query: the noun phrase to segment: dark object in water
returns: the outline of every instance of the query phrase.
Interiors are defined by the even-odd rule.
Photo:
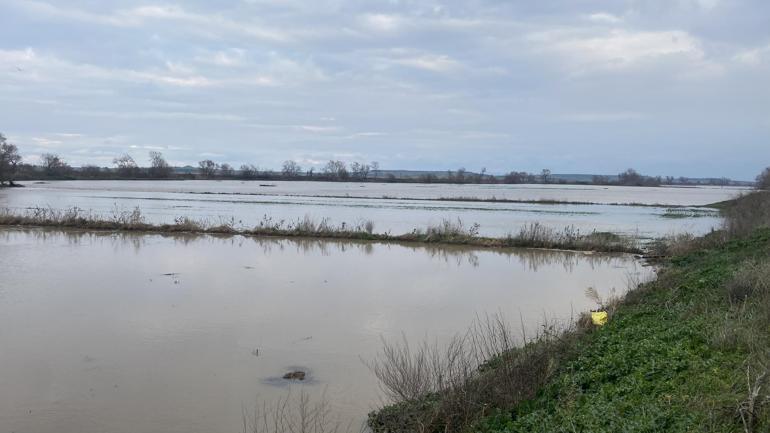
[[[306,373],[302,371],[295,371],[287,373],[283,376],[283,379],[292,380],[299,380],[301,381],[305,379]]]
[[[274,187],[277,185],[271,184],[259,184],[260,187]]]

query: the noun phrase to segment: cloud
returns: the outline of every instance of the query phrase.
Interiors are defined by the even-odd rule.
[[[404,26],[404,19],[400,15],[376,13],[372,13],[370,14],[366,14],[361,17],[362,26],[366,29],[381,32],[393,32]]]
[[[623,121],[642,120],[647,118],[647,115],[643,113],[629,112],[584,112],[582,113],[574,113],[562,115],[560,119],[571,122],[586,122],[590,123],[601,122],[614,122]]]
[[[683,31],[633,31],[614,29],[600,34],[585,34],[579,31],[565,31],[561,30],[538,32],[528,35],[528,39],[537,44],[541,44],[545,49],[555,51],[585,64],[591,64],[607,67],[624,67],[645,60],[668,56],[673,56],[699,60],[704,57],[704,53],[697,38]]]
[[[743,65],[756,66],[761,64],[770,59],[770,44],[765,46],[741,50],[733,56],[733,60]]]
[[[622,23],[623,19],[612,14],[604,12],[591,13],[593,14],[584,15],[585,19],[592,22],[604,24],[617,24]]]
[[[414,57],[408,57],[394,60],[394,63],[419,69],[443,73],[455,70],[460,67],[460,63],[446,55],[435,55],[427,54]]]
[[[156,21],[173,21],[187,25],[186,31],[202,35],[230,33],[262,40],[276,42],[285,42],[292,38],[289,32],[275,29],[254,21],[241,21],[230,19],[220,15],[190,12],[179,6],[153,5],[146,5],[100,14],[81,10],[71,7],[59,7],[49,3],[37,1],[11,1],[13,6],[36,16],[81,21],[96,24],[120,27],[132,27],[143,26]]]
[[[295,128],[304,131],[314,133],[330,133],[339,131],[341,129],[338,127],[330,126],[308,125],[300,125]]]
[[[625,168],[624,155],[632,155],[639,170],[655,166],[652,157],[636,152],[653,142],[662,150],[682,147],[681,155],[710,155],[711,160],[725,161],[724,175],[732,176],[756,165],[767,136],[767,102],[770,98],[770,47],[764,20],[770,9],[764,1],[673,0],[560,2],[558,8],[547,2],[454,1],[252,0],[229,2],[169,2],[165,0],[4,0],[4,25],[0,57],[0,115],[6,135],[24,138],[18,144],[37,153],[43,149],[32,137],[57,142],[73,164],[100,160],[131,145],[169,148],[171,161],[198,161],[200,153],[216,151],[228,160],[278,167],[286,157],[299,156],[321,161],[337,155],[357,155],[395,167],[444,169],[461,165],[515,170],[542,169],[548,156],[561,155],[549,166],[552,170],[590,171],[599,160]],[[671,159],[684,176],[698,170],[698,162]],[[62,131],[83,137],[59,136]],[[213,150],[212,143],[227,143]]]

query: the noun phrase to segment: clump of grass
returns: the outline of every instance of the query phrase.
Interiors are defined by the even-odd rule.
[[[732,238],[736,237],[745,236],[760,228],[766,228],[770,227],[770,191],[756,191],[737,198],[722,205],[722,211],[724,218],[723,228],[727,236]]]
[[[749,262],[745,264],[737,271],[732,279],[726,285],[728,296],[731,302],[742,302],[750,298],[758,302],[770,301],[770,262],[764,261],[762,262]]]
[[[612,233],[594,231],[584,234],[572,225],[559,230],[544,225],[538,222],[523,225],[517,234],[508,236],[506,240],[509,246],[518,247],[528,247],[558,249],[568,249],[594,251],[639,252],[640,248],[634,239]]]
[[[499,316],[487,316],[476,320],[465,334],[455,337],[445,345],[431,344],[426,341],[413,348],[405,339],[395,342],[384,342],[381,354],[369,365],[393,404],[369,415],[368,424],[374,432],[460,432],[497,407],[514,405],[533,397],[536,392],[553,373],[560,360],[571,347],[564,339],[573,339],[577,334],[572,327],[563,327],[556,324],[545,324],[535,337],[529,338],[524,335],[519,339],[514,337],[508,324]]]
[[[333,415],[332,408],[324,394],[318,399],[313,400],[306,391],[302,390],[298,396],[294,397],[289,393],[285,396],[270,404],[265,402],[261,404],[257,403],[251,411],[243,410],[243,433],[347,433],[352,431],[350,424],[346,424]]]
[[[412,236],[423,239],[427,242],[438,240],[455,239],[461,240],[474,238],[478,237],[480,226],[477,222],[467,227],[460,218],[454,220],[450,219],[443,219],[437,224],[428,226],[425,230],[417,229],[413,230],[411,234]]]
[[[683,208],[667,207],[660,216],[664,218],[679,219],[690,218],[713,217],[719,217],[719,212],[713,209],[693,208]]]

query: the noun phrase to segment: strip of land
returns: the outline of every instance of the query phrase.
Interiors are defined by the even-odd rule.
[[[0,210],[0,226],[13,227],[40,227],[69,229],[153,233],[174,233],[286,237],[363,240],[387,242],[423,243],[472,246],[488,248],[506,248],[517,247],[559,249],[580,251],[642,253],[637,240],[608,232],[592,232],[585,234],[572,227],[557,230],[538,223],[532,223],[523,227],[517,232],[501,238],[479,236],[477,224],[467,225],[459,220],[444,220],[440,224],[402,234],[374,233],[374,222],[366,221],[352,225],[344,224],[334,225],[325,219],[317,221],[307,217],[293,221],[277,221],[267,217],[250,227],[245,227],[241,222],[231,219],[214,222],[200,221],[184,217],[177,218],[173,224],[157,224],[146,222],[138,207],[131,211],[116,211],[108,217],[87,212],[77,208],[62,210],[46,208],[36,208],[23,212],[14,212],[10,210]]]
[[[403,197],[384,195],[380,197],[351,195],[320,195],[298,194],[280,194],[285,197],[320,198],[374,200],[424,201],[467,202],[494,203],[552,205],[575,205],[598,206],[615,206],[648,207],[677,209],[686,208],[709,208],[718,209],[723,202],[703,205],[685,205],[654,203],[624,202],[611,202],[607,203],[586,201],[576,201],[552,199],[509,199],[493,197],[486,198],[482,197],[456,196],[431,198],[419,197]],[[221,192],[190,192],[186,194],[207,195],[257,196],[274,196],[277,194],[271,193]]]

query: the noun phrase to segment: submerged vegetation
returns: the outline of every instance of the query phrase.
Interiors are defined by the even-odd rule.
[[[414,349],[408,342],[387,343],[372,367],[393,403],[369,415],[369,425],[375,432],[564,432],[667,431],[757,432],[770,430],[770,194],[756,193],[739,198],[726,207],[724,228],[702,238],[686,237],[670,240],[664,251],[668,256],[656,281],[640,284],[623,299],[598,300],[599,308],[609,313],[609,322],[601,327],[594,326],[585,314],[565,326],[545,325],[536,336],[514,340],[502,320],[482,320],[466,334],[441,347],[425,344]]]
[[[75,207],[63,210],[42,207],[29,209],[22,213],[0,209],[0,226],[43,227],[75,229],[167,233],[220,234],[251,236],[306,237],[334,239],[350,239],[380,241],[434,243],[498,248],[513,247],[525,247],[607,252],[641,252],[635,240],[627,237],[601,232],[582,233],[573,227],[556,230],[537,223],[526,224],[520,231],[502,238],[480,237],[478,224],[466,225],[460,220],[443,220],[439,224],[422,229],[416,229],[406,234],[375,233],[373,221],[361,221],[352,225],[345,223],[335,225],[327,219],[316,220],[308,216],[295,220],[275,220],[265,215],[255,226],[247,226],[233,219],[197,220],[186,217],[178,217],[173,224],[155,224],[147,222],[139,208],[128,210],[114,209],[111,215],[104,216]]]

